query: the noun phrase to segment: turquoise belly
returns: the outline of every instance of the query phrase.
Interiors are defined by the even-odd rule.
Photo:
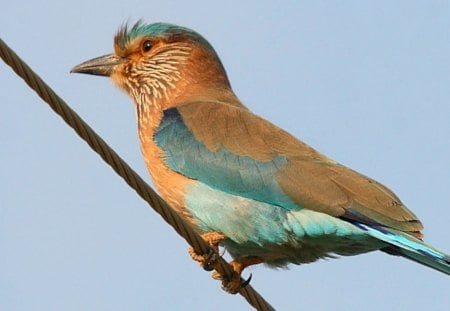
[[[200,183],[196,183],[188,189],[185,198],[186,207],[191,212],[199,227],[203,232],[212,231],[221,232],[230,239],[224,243],[230,253],[235,257],[247,256],[251,255],[265,257],[276,265],[283,265],[288,262],[298,263],[310,262],[322,257],[326,257],[333,253],[343,255],[352,255],[376,249],[382,246],[383,244],[369,237],[365,231],[343,220],[321,213],[306,209],[296,210],[290,210],[277,206],[221,192]]]

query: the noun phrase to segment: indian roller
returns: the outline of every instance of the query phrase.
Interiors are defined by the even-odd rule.
[[[139,22],[132,26],[123,25],[114,37],[114,52],[82,63],[73,68],[72,72],[110,77],[114,83],[132,98],[137,114],[138,135],[143,156],[155,186],[163,198],[188,222],[197,230],[216,253],[220,245],[234,258],[231,264],[235,273],[230,280],[222,280],[223,287],[230,293],[237,293],[243,285],[240,278],[241,273],[247,266],[263,263],[272,267],[284,267],[288,265],[310,263],[322,258],[355,255],[377,250],[393,255],[401,256],[450,275],[450,256],[422,242],[422,223],[390,189],[378,182],[330,159],[272,123],[252,113],[233,92],[224,67],[211,44],[197,32],[180,26],[164,23],[146,24]],[[191,250],[190,255],[206,268],[211,262],[211,256],[198,254]],[[219,278],[218,272],[213,272],[213,277]]]

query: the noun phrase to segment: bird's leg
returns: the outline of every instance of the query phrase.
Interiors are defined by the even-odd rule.
[[[217,259],[219,248],[219,243],[227,238],[226,236],[221,233],[217,232],[205,232],[207,233],[201,234],[201,236],[209,246],[211,248],[207,254],[197,254],[191,246],[188,251],[192,259],[200,263],[203,268],[208,271],[212,271],[214,268],[214,264]]]
[[[251,275],[245,282],[241,282],[241,274],[244,269],[249,266],[262,263],[265,261],[261,258],[256,256],[249,256],[245,257],[242,257],[234,260],[229,263],[233,269],[233,276],[229,279],[224,279],[216,270],[212,274],[212,278],[222,280],[222,286],[225,291],[231,294],[235,294],[239,292],[239,290],[243,288],[248,285],[251,279]]]

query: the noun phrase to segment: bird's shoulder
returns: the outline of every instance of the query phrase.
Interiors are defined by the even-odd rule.
[[[220,102],[210,101],[212,102],[199,102],[191,103],[177,107],[177,110],[186,126],[200,142],[202,142],[209,150],[216,151],[220,148],[224,148],[237,155],[242,156],[247,156],[259,161],[269,161],[281,154],[288,156],[305,157],[325,161],[330,160],[289,133],[265,119],[256,115],[243,106],[239,106]]]

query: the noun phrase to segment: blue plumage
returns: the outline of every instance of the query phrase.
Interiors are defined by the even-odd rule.
[[[187,28],[167,23],[161,23],[145,24],[138,22],[129,29],[126,25],[119,31],[116,37],[116,44],[120,44],[121,47],[125,48],[132,40],[144,37],[151,37],[155,38],[168,39],[172,36],[183,36],[185,40],[189,38],[193,41],[201,42],[204,46],[209,48],[212,52],[214,50],[210,43],[196,32]]]
[[[258,201],[265,202],[291,210],[297,210],[302,207],[295,203],[281,190],[274,175],[287,164],[286,156],[281,155],[275,157],[271,160],[266,162],[258,161],[247,156],[236,155],[223,147],[216,151],[209,150],[202,142],[197,139],[185,124],[181,115],[177,108],[172,108],[164,111],[164,115],[158,128],[155,133],[154,138],[157,144],[165,153],[165,163],[173,170],[191,178],[198,180],[212,187],[231,194],[244,196]]]
[[[238,258],[244,256],[257,256],[263,258],[268,265],[275,266],[284,266],[290,263],[300,264],[314,261],[318,258],[330,256],[334,254],[345,255],[355,255],[382,247],[384,243],[371,237],[366,231],[350,223],[328,215],[304,209],[300,210],[288,210],[284,208],[266,203],[226,193],[212,188],[200,182],[186,189],[185,202],[187,208],[197,222],[200,229],[205,232],[215,231],[224,233],[228,238],[224,243],[231,255]],[[298,250],[303,248],[303,252]]]
[[[426,244],[410,235],[404,233],[394,229],[377,226],[371,226],[363,224],[355,224],[359,227],[366,231],[371,236],[381,241],[386,242],[389,246],[384,250],[395,255],[400,255],[440,271],[447,274],[450,274],[450,257],[446,254]]]

